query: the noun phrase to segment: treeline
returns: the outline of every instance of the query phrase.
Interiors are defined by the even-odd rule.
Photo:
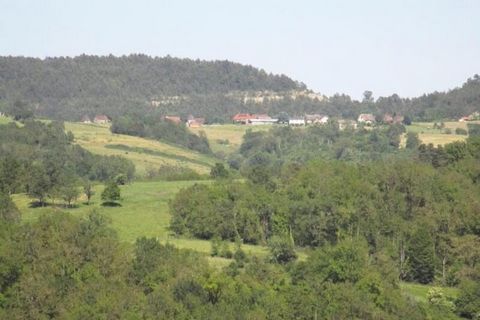
[[[447,303],[442,302],[423,306],[401,294],[392,266],[387,256],[369,253],[365,241],[344,240],[334,247],[329,246],[314,251],[306,261],[291,264],[287,267],[239,254],[234,262],[222,270],[210,267],[205,258],[191,251],[179,250],[170,245],[162,245],[155,239],[139,238],[132,247],[121,244],[104,216],[94,213],[82,219],[63,213],[43,215],[36,222],[20,224],[3,219],[5,210],[0,201],[0,256],[1,260],[0,279],[0,318],[13,319],[269,319],[454,319]],[[459,301],[470,302],[465,294]]]
[[[362,101],[358,101],[345,94],[336,94],[326,99],[313,99],[303,96],[291,97],[291,91],[306,90],[306,86],[283,75],[273,75],[252,67],[226,61],[204,61],[166,57],[154,58],[143,55],[134,55],[118,57],[110,56],[99,57],[82,55],[74,58],[51,58],[41,59],[18,57],[0,57],[0,111],[9,111],[18,100],[26,103],[36,115],[54,119],[77,121],[85,115],[105,114],[114,118],[133,110],[145,113],[153,112],[162,115],[172,114],[184,117],[192,114],[206,118],[209,123],[230,122],[231,117],[238,112],[267,113],[274,116],[284,111],[293,117],[307,113],[323,113],[333,116],[356,119],[360,113],[370,112],[382,118],[385,113],[400,114],[415,120],[432,121],[442,119],[457,119],[478,110],[480,103],[480,77],[476,75],[461,86],[447,92],[436,92],[412,99],[400,97],[396,94],[374,100],[372,92],[366,90]],[[245,94],[271,90],[284,99],[266,99],[261,103],[243,99]]]
[[[178,124],[165,120],[161,116],[157,116],[141,114],[131,114],[114,118],[110,130],[114,133],[124,134],[142,137],[146,137],[156,139],[183,146],[189,149],[197,151],[206,154],[212,154],[207,137],[203,134],[197,135],[189,131],[183,122]]]
[[[336,160],[358,162],[385,159],[397,156],[407,156],[410,149],[400,149],[401,136],[406,130],[403,125],[395,125],[376,128],[358,128],[348,127],[341,130],[337,121],[330,121],[324,126],[311,126],[304,128],[294,128],[287,126],[274,127],[267,131],[247,131],[244,137],[238,153],[231,156],[226,160],[233,169],[240,169],[244,175],[254,180],[267,179],[279,175],[285,163],[294,163],[301,164],[313,159]],[[409,142],[412,143],[416,137],[412,137]],[[411,148],[415,148],[418,146],[415,142]]]
[[[253,67],[227,61],[205,61],[167,57],[155,58],[144,55],[132,55],[119,57],[109,56],[92,56],[82,55],[74,58],[63,57],[42,59],[18,57],[0,57],[0,102],[9,104],[21,98],[35,107],[36,114],[50,118],[69,120],[78,120],[85,114],[94,114],[105,113],[112,117],[122,114],[122,112],[150,105],[150,101],[166,96],[177,96],[201,94],[205,95],[225,93],[232,91],[261,91],[266,90],[279,91],[292,90],[305,87],[283,75],[273,75]]]
[[[271,130],[277,134],[264,133],[258,134],[248,133],[240,151],[249,156],[248,150],[262,149],[262,156],[251,156],[244,165],[244,174],[248,179],[243,183],[222,179],[211,185],[198,184],[179,192],[170,205],[172,215],[171,228],[175,233],[205,239],[219,238],[232,241],[236,239],[249,243],[276,246],[281,239],[280,253],[287,261],[295,258],[294,254],[286,254],[296,246],[312,248],[332,248],[339,251],[338,245],[346,241],[364,243],[371,259],[380,256],[391,264],[395,278],[424,284],[435,283],[447,286],[465,286],[466,290],[479,290],[480,277],[479,261],[480,221],[478,214],[480,207],[480,137],[469,137],[466,142],[458,142],[441,147],[422,146],[386,158],[363,161],[328,160],[298,161],[289,147],[299,143],[294,134],[286,135],[290,140],[281,137],[280,131]],[[464,302],[457,302],[457,313],[465,315],[461,310]],[[306,144],[301,148],[311,151],[313,144]],[[478,308],[478,302],[470,301],[470,307]],[[272,155],[278,159],[276,166],[271,163]],[[470,298],[480,301],[478,292]],[[269,154],[267,146],[276,151]],[[319,265],[326,267],[330,263],[324,262]],[[474,318],[474,311],[466,318]],[[319,149],[325,142],[317,143]],[[257,136],[257,141],[248,135]],[[477,289],[471,287],[476,282]],[[303,133],[307,139],[309,133]]]
[[[48,124],[37,121],[27,120],[22,126],[12,123],[0,126],[0,193],[10,194],[24,192],[37,199],[40,205],[44,204],[47,198],[55,199],[68,198],[75,193],[82,181],[105,181],[117,179],[127,181],[133,178],[135,170],[133,163],[121,157],[115,156],[102,156],[93,154],[73,143],[74,136],[71,132],[66,133],[63,124],[59,122],[53,122]]]

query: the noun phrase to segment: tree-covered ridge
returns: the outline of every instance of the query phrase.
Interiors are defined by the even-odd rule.
[[[0,111],[10,109],[17,100],[25,101],[37,114],[50,118],[77,121],[85,115],[105,114],[114,118],[133,110],[148,113],[152,112],[162,115],[178,115],[185,118],[190,114],[207,118],[207,122],[227,122],[238,112],[265,113],[275,116],[284,111],[291,116],[299,116],[308,113],[321,113],[333,116],[355,119],[362,113],[372,113],[380,117],[387,113],[404,115],[416,120],[432,121],[445,118],[456,119],[480,110],[480,79],[477,74],[458,88],[444,92],[436,92],[415,98],[402,98],[396,94],[386,97],[379,97],[375,100],[374,93],[367,90],[363,100],[358,101],[345,94],[336,94],[330,97],[297,94],[306,90],[306,86],[283,75],[273,75],[256,68],[227,61],[204,61],[166,57],[162,58],[136,55],[118,57],[110,56],[91,56],[84,55],[73,58],[63,57],[42,59],[19,57],[0,57]]]

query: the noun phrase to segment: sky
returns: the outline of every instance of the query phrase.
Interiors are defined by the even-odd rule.
[[[468,78],[480,72],[480,0],[339,0],[335,1],[283,0],[196,0],[80,0],[0,0],[0,55],[27,56],[35,57],[74,56],[82,54],[107,55],[121,55],[141,53],[153,56],[167,56],[211,60],[229,60],[261,68],[269,72],[286,75],[304,83],[312,90],[328,95],[342,92],[359,99],[365,90],[373,90],[374,97],[387,96],[396,93],[403,97],[412,97],[435,91],[442,91],[459,86]]]

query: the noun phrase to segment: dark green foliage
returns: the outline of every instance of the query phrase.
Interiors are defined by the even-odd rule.
[[[468,132],[469,136],[473,137],[480,136],[480,124],[469,123],[467,124],[468,130]]]
[[[0,224],[7,222],[5,223],[18,222],[20,219],[20,213],[8,194],[6,194],[0,191]]]
[[[477,319],[480,315],[480,283],[477,278],[476,281],[468,281],[464,283],[460,286],[460,294],[456,302],[456,309],[458,314],[463,317],[470,319]]]
[[[275,236],[269,240],[268,245],[270,250],[271,260],[277,263],[284,264],[296,259],[297,257],[294,246],[291,239],[287,237]]]
[[[190,168],[186,167],[170,165],[162,165],[157,169],[151,168],[147,170],[147,178],[152,179],[156,179],[168,181],[183,181],[202,180],[209,177],[206,175],[202,175]]]
[[[117,201],[120,200],[120,189],[116,182],[108,182],[105,186],[104,190],[102,191],[101,198],[103,202],[104,200],[104,204],[113,204]]]
[[[460,128],[456,128],[455,130],[455,134],[460,135],[468,135],[468,131],[464,129]]]
[[[35,113],[50,118],[78,121],[84,115],[106,114],[114,119],[133,110],[143,113],[151,112],[153,106],[159,114],[176,114],[184,117],[194,114],[204,117],[210,122],[230,122],[233,115],[239,112],[267,113],[278,116],[281,121],[288,119],[288,114],[320,113],[354,119],[361,113],[374,113],[382,117],[385,113],[405,115],[404,124],[409,125],[412,119],[430,121],[437,119],[457,119],[478,110],[480,98],[480,77],[476,75],[461,86],[447,92],[436,92],[416,98],[401,98],[396,94],[386,97],[380,97],[374,102],[369,98],[359,102],[344,94],[336,94],[321,101],[300,96],[293,100],[288,92],[292,90],[305,90],[306,86],[283,75],[273,75],[252,67],[226,61],[216,61],[212,62],[168,57],[154,58],[143,55],[134,55],[118,57],[110,56],[100,57],[83,55],[75,58],[48,58],[44,60],[20,57],[0,57],[0,101],[12,106],[19,96],[29,106],[35,106]],[[253,101],[244,102],[245,92],[272,91],[285,95],[283,99],[274,99],[258,104]],[[141,130],[142,123],[136,123],[137,129]]]
[[[89,205],[91,199],[95,193],[94,189],[93,188],[93,184],[89,181],[85,181],[83,187],[83,191],[87,199],[87,204]]]
[[[421,143],[417,133],[412,132],[408,132],[407,134],[406,147],[408,149],[416,150],[419,146]]]
[[[199,152],[207,154],[212,153],[210,149],[208,140],[204,134],[197,135],[190,132],[184,124],[176,124],[170,121],[165,120],[161,117],[150,114],[144,114],[138,115],[123,116],[119,118],[114,118],[111,128],[110,128],[113,133],[125,134],[143,137],[147,137],[161,140],[167,142],[180,145]]]
[[[9,110],[7,112],[14,120],[19,121],[24,121],[33,118],[34,112],[32,107],[25,102],[23,101],[16,100],[11,106]]]
[[[420,226],[413,234],[409,241],[409,245],[407,250],[409,269],[408,279],[409,278],[414,281],[424,284],[430,283],[434,279],[435,271],[435,253],[433,240],[425,226]]]
[[[222,163],[216,163],[214,167],[213,166],[210,172],[210,177],[214,179],[222,178],[226,178],[229,176],[229,172],[228,171]]]

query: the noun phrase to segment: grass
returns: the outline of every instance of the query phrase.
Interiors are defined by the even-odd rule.
[[[243,140],[243,136],[247,130],[251,129],[253,131],[265,131],[270,129],[273,125],[257,125],[253,126],[245,125],[223,124],[225,125],[206,125],[202,127],[198,128],[190,128],[191,131],[198,134],[202,131],[205,132],[210,144],[211,148],[215,153],[219,152],[223,152],[224,154],[228,155],[236,151],[240,146]],[[219,143],[219,140],[227,140],[230,142],[227,144]]]
[[[416,122],[411,125],[406,127],[408,132],[413,132],[418,133],[420,139],[422,143],[429,144],[431,143],[435,146],[440,145],[444,145],[452,142],[459,141],[463,141],[468,137],[465,135],[459,135],[455,134],[455,129],[459,128],[467,130],[467,122],[444,122],[445,128],[441,129],[434,128],[434,122]],[[450,129],[453,134],[446,134],[445,131],[446,129]],[[480,123],[480,121],[473,121],[472,123]]]
[[[168,203],[180,189],[192,185],[195,181],[175,181],[171,182],[163,181],[149,182],[137,182],[121,187],[122,202],[120,207],[105,207],[101,205],[100,195],[103,189],[102,185],[95,186],[95,194],[90,205],[84,203],[85,199],[79,199],[75,208],[68,208],[50,206],[34,208],[30,206],[32,200],[23,194],[13,196],[14,201],[22,213],[22,220],[27,221],[35,220],[40,214],[52,211],[66,211],[76,216],[81,217],[87,216],[93,209],[111,218],[112,227],[116,230],[121,241],[132,243],[138,238],[143,236],[156,238],[163,243],[170,243],[179,248],[188,248],[208,255],[211,251],[211,241],[176,237],[168,230],[170,218]],[[262,246],[242,245],[243,250],[251,255],[266,256],[267,248]],[[226,264],[225,259],[210,259],[213,263]],[[229,246],[234,250],[234,243]],[[200,183],[209,183],[207,180]]]
[[[104,155],[120,155],[130,160],[135,164],[138,176],[144,176],[149,168],[157,169],[162,165],[169,165],[184,166],[192,169],[202,174],[208,173],[215,162],[215,158],[188,149],[157,141],[133,136],[114,134],[110,132],[108,125],[101,125],[77,123],[66,122],[65,127],[67,131],[71,131],[75,137],[75,142],[93,153]],[[111,145],[124,145],[128,150],[120,148],[112,148]]]
[[[427,297],[428,291],[432,288],[437,287],[433,285],[422,285],[422,284],[402,282],[400,285],[401,288],[404,293],[419,302],[427,303]],[[458,297],[459,292],[457,288],[447,287],[439,287],[444,292],[445,296],[454,299]]]

